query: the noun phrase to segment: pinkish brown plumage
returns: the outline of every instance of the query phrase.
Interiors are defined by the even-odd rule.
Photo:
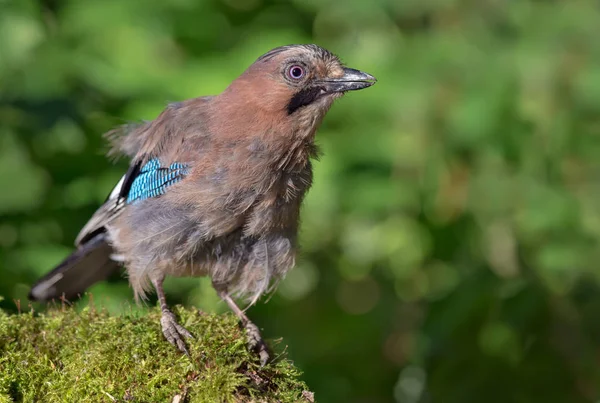
[[[165,337],[183,351],[188,351],[182,338],[191,336],[176,320],[166,303],[162,285],[165,276],[210,276],[215,289],[247,327],[250,347],[258,350],[263,364],[269,356],[257,328],[236,305],[231,296],[242,297],[252,304],[283,277],[294,265],[301,202],[312,181],[311,159],[318,155],[314,140],[316,130],[335,99],[347,91],[365,88],[374,83],[374,78],[366,73],[344,67],[336,56],[316,45],[292,45],[274,49],[262,56],[218,96],[192,99],[170,105],[153,121],[109,133],[114,147],[110,154],[124,154],[132,159],[130,169],[106,201],[84,227],[76,241],[78,249],[32,288],[30,297],[36,301],[61,297],[74,298],[95,282],[104,278],[119,265],[125,265],[136,298],[145,296],[152,286],[156,290],[163,313],[161,323]]]

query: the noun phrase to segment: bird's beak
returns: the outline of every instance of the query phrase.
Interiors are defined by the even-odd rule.
[[[321,83],[327,93],[345,92],[347,91],[364,89],[373,85],[377,81],[376,78],[369,74],[352,68],[343,68],[344,76],[337,78],[327,78],[321,81]]]

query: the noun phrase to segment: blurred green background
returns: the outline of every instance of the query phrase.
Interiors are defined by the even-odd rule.
[[[600,254],[600,6],[597,0],[543,1],[465,0],[310,0],[306,1],[262,0],[0,0],[0,282],[1,308],[16,312],[14,300],[25,301],[29,285],[70,252],[75,235],[125,171],[126,161],[113,164],[102,155],[108,149],[100,134],[122,123],[154,118],[169,101],[218,93],[260,55],[277,45],[314,42],[338,54],[349,66],[365,70],[380,79],[373,88],[348,95],[333,106],[317,137],[326,155],[315,166],[315,184],[304,204],[300,261],[267,305],[263,299],[249,312],[268,338],[283,337],[283,344],[320,402],[570,402],[597,402],[600,397],[600,296],[598,285]],[[167,282],[169,301],[221,312],[228,311],[204,279],[180,279]],[[134,308],[126,281],[118,278],[93,287],[94,300],[114,312]]]

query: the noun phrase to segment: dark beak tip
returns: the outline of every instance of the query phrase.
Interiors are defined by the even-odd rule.
[[[378,81],[377,80],[374,76],[370,75],[372,74],[364,73],[366,77],[365,78],[366,82],[367,81],[373,82],[371,83],[374,84]]]

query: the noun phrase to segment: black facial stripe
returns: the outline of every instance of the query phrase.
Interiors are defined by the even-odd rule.
[[[294,95],[291,99],[287,106],[288,114],[291,114],[301,107],[308,105],[315,101],[322,93],[322,87],[310,87],[301,90]]]

